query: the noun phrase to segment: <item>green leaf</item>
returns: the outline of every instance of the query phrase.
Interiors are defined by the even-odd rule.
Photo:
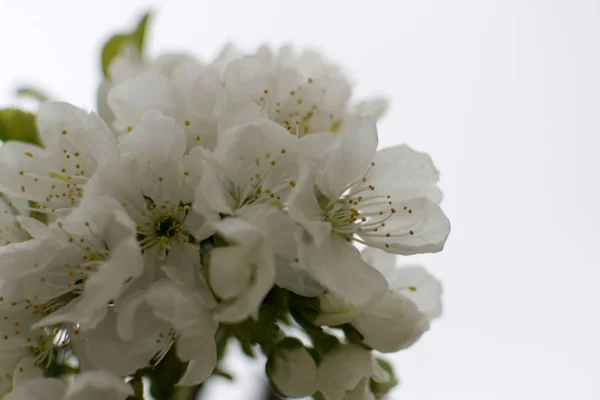
[[[133,31],[125,33],[119,33],[111,37],[103,46],[101,58],[102,66],[102,70],[105,77],[109,77],[109,67],[112,62],[121,52],[126,45],[131,45],[135,46],[141,58],[144,52],[147,27],[151,15],[149,11],[148,13],[144,14]]]
[[[27,97],[31,98],[40,102],[44,102],[50,100],[49,96],[48,96],[40,90],[33,87],[23,86],[25,87],[18,88],[16,92],[17,96],[20,97]]]
[[[35,114],[21,110],[12,108],[0,110],[0,140],[5,141],[15,140],[40,145],[41,143],[37,134],[36,119]]]

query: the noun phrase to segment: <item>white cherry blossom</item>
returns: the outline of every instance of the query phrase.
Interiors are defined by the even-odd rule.
[[[317,367],[314,360],[300,341],[296,339],[288,338],[279,343],[270,356],[266,366],[267,373],[278,391],[286,397],[299,398],[309,396],[315,393],[317,389]]]
[[[134,394],[132,387],[127,384],[120,378],[110,374],[105,371],[100,370],[96,371],[83,372],[76,377],[70,385],[64,382],[53,378],[39,379],[32,380],[18,387],[11,393],[6,396],[4,400],[123,400],[129,396]]]
[[[369,379],[373,379],[377,381],[385,381],[389,379],[389,374],[382,368],[369,350],[357,345],[341,345],[325,355],[325,357],[318,366],[317,375],[319,392],[324,396],[326,400],[358,400],[375,399],[369,388]]]
[[[0,147],[0,167],[2,174],[0,189],[11,196],[36,202],[38,211],[65,215],[82,200],[85,184],[99,166],[112,160],[116,143],[116,138],[100,117],[93,113],[88,113],[67,103],[49,102],[41,105],[38,111],[38,125],[39,135],[44,148],[26,143],[11,141]]]

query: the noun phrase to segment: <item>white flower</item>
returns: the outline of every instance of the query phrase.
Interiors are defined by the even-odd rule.
[[[6,396],[4,400],[119,400],[123,400],[129,396],[134,394],[133,389],[121,379],[104,371],[99,370],[80,373],[74,380],[71,385],[54,378],[38,379],[30,381],[25,384],[18,387],[11,393]]]
[[[266,235],[253,224],[241,218],[232,217],[224,219],[216,225],[217,231],[229,245],[225,247],[216,247],[210,251],[207,275],[210,286],[220,302],[214,311],[214,318],[219,321],[234,323],[241,322],[250,317],[257,318],[259,309],[263,300],[274,285],[276,272],[274,254],[267,241]]]
[[[72,337],[72,341],[78,341],[80,350],[77,354],[80,361],[83,355],[91,367],[103,369],[119,376],[129,375],[140,369],[157,362],[171,347],[175,339],[171,325],[156,317],[148,304],[142,304],[134,310],[127,308],[121,312],[129,303],[128,299],[124,298],[109,309],[105,318],[94,330],[86,331]],[[119,335],[117,322],[119,318],[123,324],[127,324],[130,334],[124,339]]]
[[[369,387],[369,379],[373,379],[377,381],[388,381],[389,375],[379,364],[369,350],[357,345],[341,345],[325,355],[325,357],[318,366],[317,375],[319,390],[325,397],[326,400],[359,400],[374,399]]]
[[[363,343],[374,349],[386,353],[395,352],[407,348],[419,339],[421,335],[429,329],[429,320],[427,316],[419,311],[414,302],[404,296],[389,291],[386,295],[382,296],[363,308],[361,314],[351,323],[363,338]]]
[[[210,304],[198,293],[192,291],[183,286],[169,280],[161,280],[156,282],[145,292],[134,298],[121,310],[118,325],[120,336],[125,339],[132,339],[133,335],[130,316],[134,314],[140,306],[147,302],[152,308],[155,315],[159,318],[170,323],[174,329],[170,338],[172,345],[176,340],[177,344],[176,349],[178,357],[183,361],[189,361],[186,371],[177,385],[187,386],[199,384],[209,377],[217,363],[217,350],[214,336],[219,325],[213,318],[209,307],[215,304]],[[168,347],[162,352],[167,353]]]
[[[108,103],[116,118],[115,127],[124,133],[136,126],[147,111],[160,111],[164,114],[173,118],[186,134],[187,149],[190,150],[197,145],[201,145],[206,148],[213,148],[216,144],[217,127],[213,112],[216,105],[218,93],[222,90],[220,78],[216,69],[183,62],[179,67],[172,68],[171,77],[154,68],[149,68],[130,78],[122,81],[108,92]]]
[[[33,358],[25,372],[35,365],[45,368],[51,364],[58,353],[70,344],[73,334],[96,327],[103,319],[111,301],[116,301],[131,280],[141,273],[142,267],[140,250],[135,238],[135,229],[122,210],[120,205],[107,199],[87,199],[63,220],[48,226],[30,218],[20,217],[21,224],[34,238],[26,242],[11,244],[0,249],[6,257],[0,257],[0,273],[3,282],[0,291],[0,334],[3,338],[2,349],[19,351],[26,350]],[[12,249],[12,253],[3,252]]]
[[[300,136],[315,132],[330,131],[334,132],[338,130],[343,121],[351,93],[351,87],[337,69],[328,65],[314,52],[296,57],[290,47],[282,47],[278,54],[273,54],[269,48],[261,47],[256,54],[241,58],[230,63],[225,70],[223,77],[224,84],[230,95],[235,99],[255,102],[266,112],[270,119],[278,123],[295,135]]]
[[[276,263],[276,275],[275,282],[279,287],[284,288],[305,297],[319,297],[326,289],[310,276],[306,264],[307,257],[300,251],[304,250],[297,245],[303,240],[304,230],[296,224],[278,207],[272,205],[259,203],[245,206],[236,211],[236,215],[251,222],[265,234],[268,242],[274,254]]]
[[[119,160],[111,165],[99,170],[91,182],[88,195],[108,195],[116,199],[135,224],[138,238],[147,264],[153,258],[161,263],[163,268],[176,265],[184,277],[192,276],[199,263],[198,243],[213,233],[212,222],[218,220],[218,214],[203,213],[203,217],[192,205],[195,191],[204,165],[205,151],[202,147],[195,148],[190,154],[185,154],[185,138],[182,128],[178,126],[172,118],[166,117],[158,112],[148,112],[143,117],[139,125],[128,134],[122,138],[119,144]],[[197,257],[187,257],[195,252]]]
[[[366,248],[362,254],[364,259],[376,268],[385,276],[390,286],[390,290],[382,296],[377,297],[365,306],[357,307],[352,302],[329,293],[320,297],[320,313],[315,323],[335,326],[349,323],[363,336],[363,343],[382,352],[394,352],[409,347],[429,328],[429,320],[438,316],[441,312],[441,286],[438,281],[423,269],[418,267],[396,268],[396,256],[374,248]]]
[[[313,236],[313,242],[306,244],[309,248],[309,271],[315,279],[336,295],[348,299],[352,298],[356,304],[364,304],[387,290],[383,277],[361,260],[356,249],[345,241],[352,240],[391,252],[405,254],[441,251],[449,232],[450,224],[438,205],[429,198],[439,199],[439,191],[436,187],[437,173],[428,157],[402,146],[377,152],[377,134],[373,120],[366,118],[359,118],[336,136],[329,148],[324,152],[319,148],[314,149],[315,159],[320,165],[314,183],[310,177],[301,181],[302,188],[289,203],[289,215],[304,227]],[[310,152],[310,141],[302,144],[303,152]],[[319,191],[317,198],[314,192],[314,184]],[[317,145],[324,142],[319,140],[312,144]]]
[[[397,294],[404,296],[413,301],[419,310],[427,315],[430,320],[437,318],[442,314],[442,302],[441,300],[442,288],[440,281],[420,266],[410,266],[404,265],[398,268],[396,256],[374,248],[366,248],[362,253],[363,258],[370,264],[379,270],[387,279],[391,290]]]
[[[50,102],[41,104],[38,113],[38,130],[44,148],[25,143],[14,141],[7,142],[0,149],[0,168],[2,172],[2,182],[0,189],[14,197],[35,201],[40,212],[64,214],[79,203],[83,195],[84,185],[93,174],[100,164],[108,162],[112,159],[117,139],[101,119],[95,114],[86,112],[66,103]]]
[[[290,397],[297,398],[309,396],[315,393],[317,389],[317,367],[315,362],[304,346],[299,340],[291,338],[287,338],[279,342],[269,357],[266,368],[267,373],[277,390],[286,397]]]
[[[117,130],[125,131],[135,126],[146,111],[159,110],[175,119],[186,131],[188,151],[199,144],[212,150],[217,142],[217,126],[220,116],[219,110],[224,96],[229,101],[258,104],[267,117],[298,137],[311,133],[324,132],[336,132],[354,115],[368,115],[376,118],[382,115],[387,103],[381,99],[364,102],[353,108],[349,106],[351,87],[337,67],[324,62],[321,56],[310,50],[296,57],[291,47],[283,47],[275,54],[266,47],[261,47],[255,54],[241,57],[228,45],[213,62],[205,65],[194,60],[191,56],[178,54],[167,55],[142,66],[139,61],[125,55],[117,59],[111,67],[112,83],[105,82],[99,89],[99,106],[106,118],[112,121],[114,112]]]
[[[49,227],[64,247],[49,264],[35,268],[20,280],[27,283],[27,290],[20,293],[24,298],[24,303],[45,317],[34,326],[50,326],[62,323],[78,324],[82,330],[92,329],[104,318],[110,302],[116,301],[132,280],[142,274],[144,266],[133,223],[114,199],[106,197],[86,197],[82,205],[76,209],[64,219]]]
[[[203,174],[196,192],[196,204],[200,207],[206,205],[213,212],[229,215],[246,205],[260,203],[283,205],[294,190],[297,181],[307,167],[296,147],[296,140],[278,125],[268,120],[259,118],[253,121],[227,128],[220,134],[219,143],[213,153],[212,162],[208,165],[211,171]]]

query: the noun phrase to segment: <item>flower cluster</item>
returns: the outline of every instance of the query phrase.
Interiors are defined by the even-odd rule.
[[[6,400],[31,398],[78,399],[87,389],[116,400],[134,393],[120,377],[134,377],[139,370],[158,367],[167,358],[176,358],[182,365],[178,386],[198,385],[217,372],[227,341],[236,339],[249,354],[258,349],[268,358],[266,371],[274,389],[286,397],[313,396],[330,400],[375,398],[385,394],[397,381],[390,366],[371,350],[388,353],[409,347],[429,328],[429,321],[440,314],[440,284],[420,267],[396,268],[396,256],[442,251],[451,226],[439,206],[438,172],[428,156],[403,145],[377,151],[376,119],[384,113],[385,102],[379,99],[352,105],[350,84],[339,70],[311,51],[300,55],[285,47],[274,53],[265,47],[246,57],[228,48],[212,62],[204,64],[186,55],[168,55],[144,64],[126,53],[112,64],[111,75],[99,89],[99,114],[89,113],[66,103],[50,102],[40,105],[37,123],[43,147],[10,141],[0,148],[0,359],[0,392],[12,392]],[[70,386],[50,376],[58,367],[80,373]]]

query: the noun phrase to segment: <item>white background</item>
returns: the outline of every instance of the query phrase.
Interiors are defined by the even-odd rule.
[[[423,261],[445,284],[445,315],[415,347],[393,356],[404,384],[392,397],[413,400],[600,399],[599,255],[600,111],[600,13],[598,1],[577,0],[335,1],[174,1],[65,1],[0,0],[0,105],[14,102],[11,91],[20,83],[36,83],[57,97],[88,108],[94,108],[94,93],[99,77],[98,46],[111,32],[131,26],[145,9],[152,7],[157,12],[151,34],[150,53],[155,55],[165,50],[188,50],[205,59],[215,53],[225,40],[232,39],[248,50],[263,42],[318,46],[332,59],[344,65],[357,83],[356,95],[384,93],[393,100],[391,111],[379,127],[382,146],[405,142],[432,155],[442,173],[441,185],[446,195],[443,205],[454,226],[444,253],[409,259]],[[246,390],[227,398],[252,399]]]

